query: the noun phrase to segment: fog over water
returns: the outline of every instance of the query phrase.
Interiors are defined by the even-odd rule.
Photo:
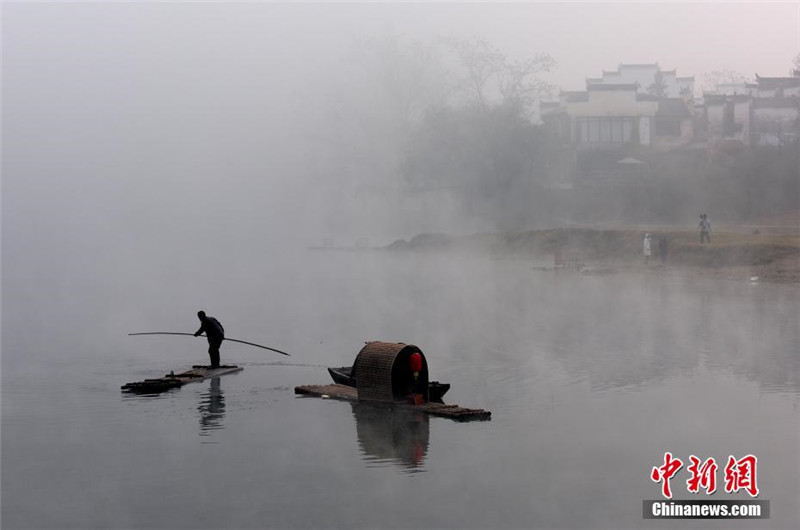
[[[648,478],[667,450],[682,458],[758,455],[760,498],[771,501],[771,519],[744,524],[747,528],[797,528],[800,523],[800,325],[800,291],[795,285],[743,284],[673,274],[586,276],[532,270],[531,261],[479,255],[348,249],[380,246],[424,232],[475,233],[506,226],[495,220],[515,202],[496,199],[465,205],[448,193],[425,194],[404,178],[405,135],[417,125],[425,109],[458,92],[444,81],[453,58],[436,54],[454,39],[482,38],[514,60],[548,53],[555,66],[540,73],[541,82],[567,90],[582,89],[585,78],[624,63],[650,63],[698,77],[725,67],[753,75],[785,76],[800,48],[800,7],[795,3],[524,4],[4,3],[2,10],[2,445],[0,453],[2,528],[673,528],[641,518],[642,500],[659,498],[660,487]],[[368,339],[414,343],[426,353],[433,378],[453,385],[445,401],[493,411],[492,422],[466,424],[294,395],[295,385],[329,383],[325,367],[348,365]],[[121,396],[120,385],[207,362],[206,341],[187,337],[128,337],[138,331],[195,332],[200,308],[221,320],[229,336],[290,351],[291,358],[226,342],[221,361],[242,365],[245,371],[151,397]],[[674,527],[727,528],[731,522],[694,520]],[[561,226],[563,219],[552,217],[521,228]],[[672,483],[685,499],[685,470]],[[750,499],[718,492],[715,499]],[[309,250],[326,244],[349,250]]]
[[[791,528],[797,522],[798,466],[798,292],[770,286],[646,277],[613,278],[535,273],[525,261],[322,252],[305,252],[273,263],[283,274],[232,277],[211,304],[231,335],[266,342],[295,354],[288,358],[234,344],[224,344],[221,359],[244,366],[244,372],[190,385],[156,397],[121,397],[119,385],[206,360],[203,340],[179,337],[126,337],[126,331],[160,327],[192,332],[195,323],[190,309],[163,296],[158,304],[147,302],[157,294],[149,289],[130,293],[129,304],[147,309],[113,325],[84,304],[68,311],[71,329],[45,329],[34,346],[3,349],[3,527],[240,528],[268,527],[585,528],[646,528],[664,525],[641,519],[641,500],[659,497],[660,487],[649,480],[649,471],[668,449],[687,462],[690,453],[721,460],[753,452],[759,459],[760,498],[771,500],[772,518],[750,528]],[[433,378],[453,384],[446,401],[493,411],[492,422],[461,424],[440,418],[408,417],[329,400],[295,397],[294,385],[327,383],[326,367],[350,363],[365,339],[412,340],[426,351]],[[677,498],[687,498],[684,473],[672,484]],[[694,527],[728,528],[727,524],[695,521]],[[720,498],[750,498],[741,493]]]

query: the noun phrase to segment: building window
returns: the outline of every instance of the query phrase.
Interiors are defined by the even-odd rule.
[[[615,144],[630,143],[634,141],[633,133],[634,129],[634,118],[630,117],[607,117],[602,118],[577,118],[577,138],[580,143]]]
[[[623,126],[621,120],[613,120],[611,123],[611,141],[617,143],[623,143]]]
[[[669,120],[667,119],[657,119],[655,125],[655,131],[656,135],[661,136],[680,136],[681,132],[680,121],[676,119]]]

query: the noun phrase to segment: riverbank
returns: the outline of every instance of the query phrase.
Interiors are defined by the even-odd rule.
[[[652,240],[652,256],[648,265],[644,264],[642,246],[643,230],[611,229],[560,228],[556,229],[459,236],[440,234],[421,234],[407,241],[399,240],[384,248],[393,251],[455,251],[487,253],[491,255],[536,260],[551,267],[562,266],[586,273],[636,271],[655,273],[674,271],[734,280],[750,280],[757,277],[759,281],[800,284],[800,235],[772,235],[757,233],[713,232],[711,244],[700,244],[697,233],[690,230],[656,230],[650,232]],[[662,264],[659,258],[659,240],[666,237],[668,250],[666,262]]]

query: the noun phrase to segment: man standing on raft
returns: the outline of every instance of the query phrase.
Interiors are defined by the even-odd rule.
[[[201,326],[194,336],[198,336],[205,332],[208,340],[209,346],[208,352],[210,357],[212,370],[220,367],[220,348],[221,344],[224,339],[224,329],[220,322],[215,317],[206,316],[205,311],[200,311],[196,314],[201,322]]]

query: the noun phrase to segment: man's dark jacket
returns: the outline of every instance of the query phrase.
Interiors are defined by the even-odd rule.
[[[195,333],[198,334],[205,332],[208,338],[209,342],[222,342],[224,339],[224,329],[220,322],[215,318],[207,315],[202,322],[200,329]]]

